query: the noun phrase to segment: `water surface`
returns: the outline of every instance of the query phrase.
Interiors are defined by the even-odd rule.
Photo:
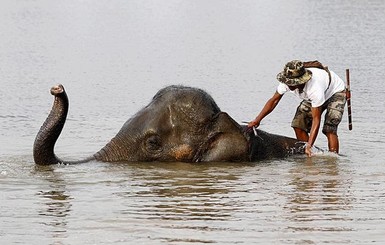
[[[382,244],[385,240],[383,233],[385,207],[384,126],[384,70],[380,67],[385,57],[383,41],[385,37],[385,2],[379,0],[365,1],[217,1],[127,1],[17,1],[5,0],[1,2],[0,43],[0,150],[0,240],[2,244],[198,244],[207,243],[230,244]],[[48,92],[52,85],[63,82],[70,99],[70,110],[66,125],[56,147],[57,154],[64,159],[78,159],[96,152],[114,136],[126,120],[147,104],[158,89],[171,84],[180,84],[202,88],[209,92],[221,108],[239,122],[253,119],[276,88],[275,76],[290,59],[320,60],[344,78],[345,68],[350,68],[351,75],[354,130],[348,131],[345,117],[339,129],[342,155],[320,154],[310,159],[303,156],[252,163],[216,163],[200,164],[178,163],[127,163],[113,164],[93,162],[74,166],[35,166],[32,157],[32,147],[35,136],[50,109],[53,97]],[[286,95],[276,110],[263,121],[260,129],[294,137],[290,124],[298,99]],[[316,144],[323,149],[328,148],[325,136],[319,135]]]

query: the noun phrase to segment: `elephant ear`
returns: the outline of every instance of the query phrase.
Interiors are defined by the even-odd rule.
[[[246,138],[243,133],[243,131],[239,124],[234,121],[226,112],[221,112],[214,116],[210,126],[210,133],[207,138],[205,142],[202,144],[194,158],[195,161],[204,161],[202,162],[211,161],[248,161],[248,142]]]

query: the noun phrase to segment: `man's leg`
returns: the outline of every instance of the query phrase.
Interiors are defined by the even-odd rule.
[[[296,136],[297,139],[303,141],[307,142],[309,138],[309,137],[308,133],[302,129],[296,127],[292,128],[294,129]]]
[[[326,134],[328,141],[328,147],[330,152],[340,153],[339,152],[339,141],[338,136],[337,134],[332,132],[331,132],[326,133]]]
[[[327,111],[325,115],[325,120],[323,130],[322,132],[325,134],[328,140],[328,147],[330,152],[339,153],[339,141],[337,133],[337,129],[340,122],[341,122],[345,104],[346,101],[345,92],[340,92],[335,94],[325,103],[327,106]]]
[[[309,132],[311,127],[312,121],[311,109],[311,105],[309,102],[303,101],[302,101],[299,106],[298,106],[294,117],[292,121],[291,125],[295,132],[296,136],[297,139],[303,141],[307,142],[309,138],[308,132]]]

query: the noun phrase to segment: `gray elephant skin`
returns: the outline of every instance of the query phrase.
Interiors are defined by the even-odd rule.
[[[58,85],[51,88],[51,93],[54,97],[54,102],[50,113],[38,132],[34,143],[33,154],[35,163],[39,165],[48,165],[62,163],[68,164],[92,161],[115,162],[146,162],[150,161],[169,162],[220,162],[224,161],[235,162],[255,161],[268,158],[285,157],[292,154],[303,153],[303,142],[288,137],[270,134],[261,130],[257,129],[257,134],[240,125],[226,113],[221,111],[211,96],[201,89],[182,86],[169,86],[162,89],[155,95],[150,103],[126,122],[117,134],[107,145],[90,157],[77,161],[66,161],[57,157],[54,152],[55,144],[62,130],[68,113],[69,103],[67,95],[62,85]]]

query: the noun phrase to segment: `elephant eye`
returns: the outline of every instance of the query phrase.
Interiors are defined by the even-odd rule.
[[[147,137],[146,142],[145,140],[146,149],[151,152],[161,151],[162,149],[162,143],[161,138],[157,135],[149,135],[151,136]]]

